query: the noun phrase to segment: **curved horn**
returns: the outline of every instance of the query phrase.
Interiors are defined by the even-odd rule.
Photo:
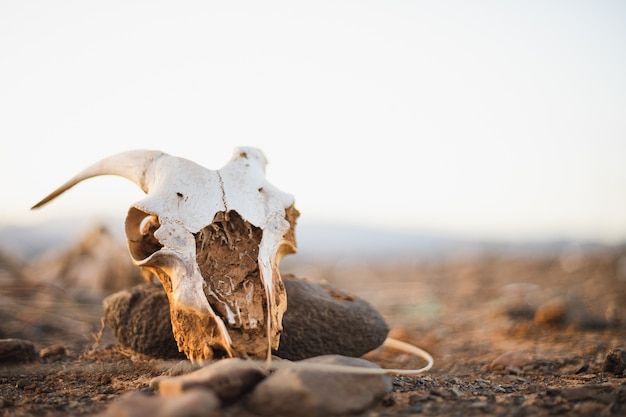
[[[135,150],[114,155],[101,160],[88,167],[51,193],[31,208],[34,209],[41,207],[83,180],[102,175],[117,175],[129,179],[139,186],[147,194],[149,184],[146,183],[146,171],[153,161],[165,154],[161,151],[141,150]]]

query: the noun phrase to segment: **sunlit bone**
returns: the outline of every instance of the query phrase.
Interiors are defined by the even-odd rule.
[[[42,200],[32,208],[41,207],[81,181],[100,175],[118,175],[133,181],[146,193],[147,197],[129,207],[125,225],[128,248],[133,262],[142,269],[157,276],[168,294],[173,332],[179,348],[191,360],[208,360],[218,356],[269,358],[272,350],[278,348],[282,326],[281,321],[287,306],[286,294],[278,266],[282,256],[296,251],[294,228],[299,213],[294,206],[294,198],[271,185],[265,178],[266,159],[259,149],[247,147],[236,148],[230,161],[219,170],[209,170],[193,162],[158,151],[142,150],[126,152],[106,158],[85,169]]]

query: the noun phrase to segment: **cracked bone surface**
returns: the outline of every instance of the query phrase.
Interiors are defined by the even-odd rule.
[[[159,278],[168,295],[173,332],[179,348],[191,361],[201,361],[223,356],[269,358],[272,350],[278,348],[282,326],[282,318],[287,306],[286,293],[278,267],[282,255],[296,252],[294,227],[299,214],[294,205],[294,198],[271,185],[265,177],[266,158],[258,148],[238,147],[229,162],[218,170],[207,169],[189,160],[150,150],[137,150],[110,156],[85,169],[42,200],[32,208],[41,207],[81,181],[100,175],[118,175],[133,181],[148,195],[130,207],[125,222],[125,227],[128,249],[133,262],[143,270]]]

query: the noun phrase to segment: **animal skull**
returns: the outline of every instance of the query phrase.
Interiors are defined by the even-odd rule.
[[[158,151],[142,150],[126,152],[106,158],[85,169],[38,203],[33,208],[39,208],[83,180],[100,175],[118,175],[133,181],[148,195],[130,207],[125,222],[128,249],[133,262],[143,270],[158,277],[168,294],[173,332],[179,348],[192,361],[209,360],[216,356],[270,358],[272,349],[278,348],[282,326],[282,318],[287,306],[286,293],[278,267],[282,255],[296,252],[294,229],[299,212],[294,208],[294,198],[271,185],[265,178],[266,159],[259,149],[247,147],[236,148],[230,161],[219,170],[209,170],[191,161]]]

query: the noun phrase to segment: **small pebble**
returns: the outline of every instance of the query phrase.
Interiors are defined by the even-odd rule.
[[[31,383],[30,379],[22,378],[16,382],[16,388],[23,389],[30,385]]]
[[[526,365],[530,364],[533,360],[531,356],[527,354],[522,352],[513,351],[509,351],[502,354],[492,361],[489,366],[489,369],[496,370],[500,369],[515,368],[521,368]]]
[[[626,350],[618,348],[616,348],[607,353],[604,363],[603,367],[603,371],[611,373],[617,375],[622,375],[626,369]]]
[[[64,345],[56,344],[58,345],[53,345],[43,349],[39,351],[39,356],[43,359],[52,358],[50,357],[65,355],[67,354],[67,350],[65,346]]]
[[[556,297],[540,305],[535,312],[534,322],[538,324],[549,324],[553,325],[562,324],[566,321],[568,305],[564,297]]]
[[[504,312],[510,317],[514,319],[531,319],[534,317],[541,293],[541,289],[538,285],[528,283],[520,282],[506,285],[501,289],[502,297],[501,301]]]

